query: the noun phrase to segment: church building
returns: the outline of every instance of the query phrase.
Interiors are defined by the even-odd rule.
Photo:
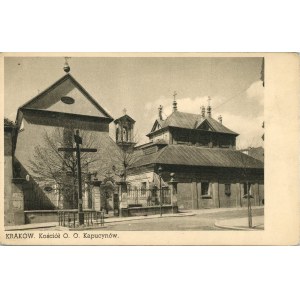
[[[83,183],[83,208],[88,209],[95,209],[100,210],[101,207],[111,208],[113,204],[113,192],[112,183],[118,179],[112,171],[112,166],[118,166],[121,162],[117,159],[120,149],[113,139],[109,135],[109,124],[114,120],[107,112],[79,83],[69,72],[68,65],[65,69],[66,74],[45,90],[19,108],[17,113],[16,124],[17,129],[15,150],[14,169],[20,169],[20,177],[29,179],[23,184],[24,200],[24,210],[77,209],[77,164],[74,152],[61,152],[57,149],[64,147],[74,148],[74,132],[79,129],[79,133],[82,138],[82,147],[95,148],[96,153],[81,153],[81,160]],[[100,182],[102,187],[99,191]]]
[[[186,113],[178,110],[174,94],[173,111],[165,120],[163,116],[163,106],[158,107],[158,116],[147,135],[149,142],[136,147],[134,132],[135,120],[128,115],[125,109],[122,117],[114,119],[80,84],[70,73],[70,67],[66,64],[64,69],[65,75],[18,109],[15,125],[5,124],[6,157],[5,178],[16,185],[5,189],[5,207],[8,223],[23,223],[25,214],[25,222],[39,222],[32,219],[37,218],[39,211],[56,211],[60,209],[76,209],[78,205],[78,167],[74,149],[74,134],[77,129],[82,140],[82,148],[89,151],[81,152],[81,171],[83,182],[83,209],[99,211],[103,209],[107,211],[138,206],[156,206],[162,203],[159,199],[164,194],[169,206],[181,209],[196,209],[246,206],[248,194],[252,200],[252,205],[264,205],[264,167],[263,162],[236,150],[236,139],[238,134],[225,126],[221,116],[216,121],[213,117],[209,99],[207,107],[201,106],[198,114]],[[115,122],[115,141],[109,136],[109,124]]]
[[[202,106],[198,114],[181,112],[177,108],[177,102],[174,96],[173,111],[165,120],[162,116],[163,107],[159,106],[158,117],[148,134],[149,142],[136,148],[136,161],[129,167],[127,179],[130,185],[146,189],[154,185],[159,186],[158,176],[160,172],[164,187],[169,185],[172,172],[177,183],[177,196],[179,209],[192,209],[247,206],[247,193],[252,197],[252,205],[262,205],[264,200],[264,169],[263,162],[253,158],[239,151],[235,150],[237,133],[224,126],[221,115],[216,121],[212,116],[212,109],[209,98],[207,109]]]

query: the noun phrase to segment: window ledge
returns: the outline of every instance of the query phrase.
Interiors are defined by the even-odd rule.
[[[202,199],[209,199],[213,198],[209,195],[202,195],[202,197],[201,195]]]

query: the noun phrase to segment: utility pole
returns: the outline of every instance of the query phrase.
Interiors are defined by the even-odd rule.
[[[79,225],[83,225],[84,223],[83,203],[82,196],[82,179],[81,166],[81,162],[80,153],[83,152],[97,152],[97,149],[93,148],[79,148],[82,143],[82,139],[79,135],[79,130],[76,130],[76,134],[74,135],[75,145],[76,143],[76,148],[58,148],[58,151],[72,152],[76,152],[77,170],[78,190],[78,215]]]
[[[162,217],[162,177],[161,179],[162,173],[162,167],[160,166],[159,165],[158,172],[160,180],[160,217]]]

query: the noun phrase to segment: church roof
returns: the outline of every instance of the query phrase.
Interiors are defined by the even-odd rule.
[[[147,155],[141,155],[130,168],[134,168],[152,164],[195,166],[238,168],[263,169],[265,165],[260,161],[239,151],[226,149],[214,148],[201,148],[196,146],[182,145],[168,145],[161,150],[155,153]]]
[[[237,133],[229,129],[219,122],[210,117],[203,118],[198,114],[187,113],[178,111],[175,111],[163,121],[158,119],[155,124],[159,123],[161,129],[168,127],[175,127],[189,129],[202,129],[198,127],[206,122],[211,130],[215,132],[237,135]],[[148,135],[152,134],[156,130],[154,125],[151,131]]]
[[[27,102],[18,109],[22,111],[27,109],[31,110],[48,111],[59,113],[97,117],[106,119],[111,122],[113,119],[87,91],[81,86],[77,80],[68,73],[61,78],[45,90]]]
[[[122,120],[120,121],[126,120],[131,121],[129,122],[133,123],[137,122],[128,115],[126,114],[114,120],[114,123],[118,123],[118,121]]]

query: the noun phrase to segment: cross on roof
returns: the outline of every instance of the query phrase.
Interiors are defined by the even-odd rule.
[[[123,110],[123,114],[126,115],[127,111],[127,109],[125,107]]]
[[[173,95],[174,99],[175,102],[176,98],[177,94],[175,90]]]
[[[208,103],[208,106],[210,106],[211,98],[212,97],[208,96],[208,101],[207,99]]]

